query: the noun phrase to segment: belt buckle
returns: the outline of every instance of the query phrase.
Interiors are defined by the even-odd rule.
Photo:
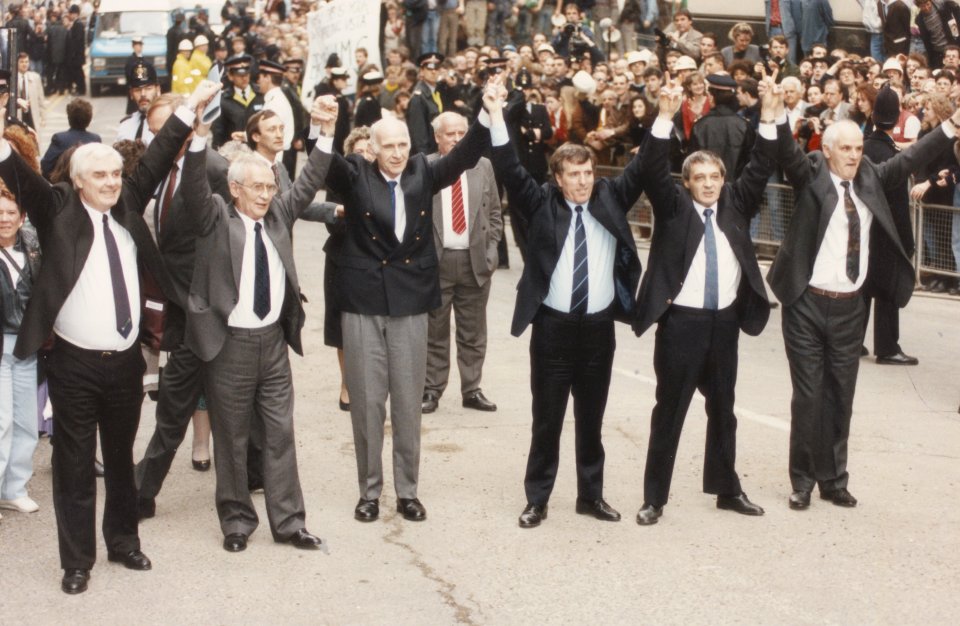
[[[114,351],[102,351],[99,358],[104,359],[109,358],[113,356],[114,355]]]

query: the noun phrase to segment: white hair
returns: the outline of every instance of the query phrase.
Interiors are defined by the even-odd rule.
[[[409,143],[409,130],[406,124],[402,121],[398,119],[385,117],[377,121],[370,126],[370,143],[374,153],[379,153],[380,147],[380,137],[382,133],[391,130],[400,130],[401,128]]]
[[[250,168],[255,167],[259,167],[270,170],[269,166],[262,158],[252,154],[239,154],[234,158],[229,167],[227,177],[228,182],[236,182],[242,184],[246,177]]]
[[[438,133],[445,123],[461,122],[464,124],[468,123],[466,118],[462,115],[456,112],[450,111],[441,113],[431,121],[431,125],[435,133]]]
[[[841,120],[835,122],[826,128],[821,138],[821,145],[827,146],[831,151],[835,146],[835,144],[842,130],[847,130],[859,134],[863,134],[860,128],[856,123],[851,120]]]
[[[799,78],[793,76],[789,76],[782,79],[781,86],[784,87],[790,85],[794,86],[797,90],[802,92],[802,83]]]
[[[100,143],[88,143],[77,148],[71,158],[69,168],[69,175],[75,186],[77,178],[83,178],[96,168],[106,164],[114,169],[123,169],[123,159],[119,152],[110,146]],[[112,167],[110,162],[116,165]]]

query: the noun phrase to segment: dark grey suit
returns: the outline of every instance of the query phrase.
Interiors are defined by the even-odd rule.
[[[206,364],[205,384],[214,437],[217,480],[216,501],[223,534],[251,534],[259,522],[247,488],[246,452],[252,422],[261,422],[264,430],[263,457],[265,499],[273,539],[282,542],[304,527],[305,510],[297,472],[293,424],[293,387],[287,345],[302,355],[300,334],[304,317],[291,240],[291,227],[310,203],[325,178],[330,161],[329,155],[315,149],[297,182],[285,193],[275,196],[262,222],[266,236],[276,249],[286,275],[285,293],[278,323],[255,329],[229,327],[228,320],[239,300],[244,248],[247,235],[244,223],[235,207],[212,194],[202,173],[203,152],[188,152],[183,188],[188,208],[197,214],[198,248],[208,251],[197,259],[187,304],[186,345]]]
[[[498,264],[497,248],[503,232],[499,194],[491,163],[488,159],[482,157],[477,166],[466,171],[467,187],[465,202],[469,248],[464,250],[445,250],[443,241],[444,229],[441,193],[435,194],[433,200],[433,229],[438,260],[441,295],[441,306],[431,311],[428,317],[428,347],[425,391],[441,396],[447,385],[450,366],[450,313],[452,305],[456,319],[457,358],[461,382],[461,393],[465,396],[479,390],[487,342],[486,310],[490,289],[490,279]],[[429,162],[439,158],[439,153],[428,157]]]

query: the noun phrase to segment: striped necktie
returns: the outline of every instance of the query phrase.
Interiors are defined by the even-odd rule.
[[[586,236],[582,216],[583,207],[579,205],[575,207],[576,215],[574,262],[573,284],[570,313],[582,315],[587,313],[588,305],[588,289],[589,285],[588,274],[588,264]]]

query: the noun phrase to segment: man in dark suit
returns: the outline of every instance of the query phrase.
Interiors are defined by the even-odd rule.
[[[440,190],[453,184],[464,171],[476,165],[486,144],[486,132],[475,124],[447,156],[431,162],[423,155],[410,156],[411,137],[403,121],[385,118],[371,126],[371,143],[377,160],[371,163],[360,155],[334,156],[327,179],[328,190],[341,199],[345,209],[345,237],[336,273],[337,298],[342,314],[345,368],[357,461],[360,499],[355,509],[355,519],[365,522],[377,520],[383,483],[382,454],[386,401],[389,394],[393,437],[394,482],[398,500],[397,509],[407,521],[424,521],[427,512],[417,497],[419,465],[421,408],[427,356],[427,313],[441,305],[436,253],[433,234],[432,199]]]
[[[68,17],[69,23],[65,63],[68,87],[78,95],[83,96],[86,91],[86,85],[83,68],[86,57],[86,34],[85,23],[80,14],[80,7],[74,3],[68,10]]]
[[[86,130],[92,120],[93,108],[89,101],[81,98],[74,98],[66,107],[69,129],[56,133],[52,136],[50,144],[41,161],[41,171],[45,177],[49,177],[61,155],[71,147],[91,143],[101,143],[101,137],[96,134]]]
[[[499,196],[492,166],[487,158],[481,158],[477,166],[464,172],[456,182],[433,197],[433,230],[439,262],[441,306],[429,313],[426,380],[422,406],[422,413],[434,413],[447,384],[450,368],[450,315],[452,306],[456,320],[457,361],[460,374],[463,407],[484,411],[495,411],[497,407],[483,395],[480,386],[487,342],[486,308],[489,297],[492,274],[498,264],[497,246],[503,232]],[[468,122],[461,114],[448,111],[439,115],[433,122],[439,152],[427,158],[431,162],[448,154],[467,132]]]
[[[187,301],[196,255],[197,230],[193,215],[187,212],[182,183],[189,138],[183,144],[172,167],[157,190],[154,214],[154,231],[162,257],[174,290],[173,296],[166,304],[162,343],[160,349],[169,352],[166,365],[162,370],[155,418],[156,426],[143,458],[137,465],[135,471],[138,490],[138,513],[141,520],[155,515],[155,499],[161,489],[177,451],[184,438],[203,388],[201,361],[184,343]],[[222,198],[230,198],[227,182],[228,161],[208,147],[205,172],[211,189]],[[147,113],[148,126],[153,130],[160,130],[184,99],[170,92],[156,99]]]
[[[888,365],[918,365],[918,358],[904,354],[899,344],[899,307],[884,295],[882,282],[896,270],[896,247],[886,239],[886,234],[878,224],[874,223],[872,236],[883,243],[871,247],[870,264],[874,269],[863,289],[865,306],[864,333],[869,319],[871,301],[874,306],[874,322],[873,345],[877,363]],[[874,130],[864,141],[864,155],[875,163],[881,163],[895,156],[899,151],[892,137],[893,129],[897,124],[900,112],[900,101],[896,91],[885,85],[878,93],[873,112]],[[905,179],[900,186],[885,189],[884,193],[891,211],[901,245],[908,256],[912,258],[914,251],[914,240],[910,214],[910,204],[908,184]]]
[[[492,111],[492,160],[511,200],[511,207],[529,221],[529,251],[519,285],[511,331],[517,337],[533,323],[531,342],[532,438],[524,483],[528,503],[519,518],[521,528],[537,527],[545,518],[558,467],[561,430],[569,396],[573,395],[576,433],[578,492],[576,512],[616,522],[621,516],[603,498],[604,451],[601,440],[601,429],[610,381],[615,345],[614,320],[626,322],[632,319],[641,269],[634,238],[625,216],[644,189],[639,158],[632,160],[619,178],[594,180],[594,154],[581,145],[564,144],[550,158],[555,184],[539,185],[520,164],[510,140],[501,108]]]
[[[848,492],[847,443],[863,333],[864,303],[860,292],[868,279],[884,296],[902,308],[910,299],[914,286],[914,270],[901,244],[895,221],[883,191],[903,184],[907,177],[950,145],[960,120],[959,112],[908,149],[880,164],[862,158],[863,137],[858,125],[848,120],[832,123],[823,134],[822,149],[805,156],[783,126],[780,151],[782,166],[795,191],[796,203],[789,229],[766,278],[783,306],[783,332],[793,387],[789,469],[793,492],[788,500],[792,509],[807,509],[814,484],[819,484],[820,497],[840,506],[853,507],[858,501]],[[870,263],[875,247],[885,244],[872,234],[883,231],[894,248],[888,275],[875,282],[871,275],[879,270]]]
[[[436,151],[437,147],[431,125],[432,120],[443,111],[442,101],[438,88],[438,79],[441,65],[444,57],[437,53],[425,53],[419,57],[417,61],[420,68],[420,80],[415,86],[408,105],[406,119],[411,140],[411,154],[430,154]]]
[[[657,322],[654,362],[657,377],[656,404],[653,410],[644,480],[644,503],[636,518],[640,525],[656,524],[667,501],[682,427],[693,395],[698,389],[705,397],[708,422],[703,482],[703,492],[717,495],[717,508],[749,515],[763,515],[763,509],[751,502],[743,492],[735,467],[737,423],[734,408],[740,331],[758,336],[768,321],[770,307],[749,232],[750,220],[759,212],[762,194],[777,154],[776,112],[783,109],[781,91],[767,78],[762,111],[761,137],[741,175],[731,183],[724,183],[726,172],[722,158],[710,151],[694,151],[682,164],[682,188],[672,182],[669,157],[673,115],[679,110],[680,92],[674,84],[660,98],[659,115],[643,151],[642,169],[648,175],[647,190],[657,222],[649,257],[649,268],[640,286],[634,329],[638,336]]]
[[[879,13],[881,18],[883,38],[883,52],[885,57],[895,57],[900,54],[909,54],[911,35],[911,13],[910,9],[903,0],[880,0],[880,9]]]
[[[183,185],[187,212],[193,214],[198,248],[205,252],[197,257],[187,301],[186,346],[206,365],[204,382],[213,433],[217,480],[216,501],[225,551],[238,552],[246,549],[248,538],[259,524],[247,484],[247,449],[252,424],[263,425],[265,501],[273,540],[305,549],[318,548],[322,541],[305,529],[305,510],[297,469],[293,425],[293,386],[287,346],[302,355],[301,331],[304,317],[291,240],[291,229],[323,183],[330,161],[328,153],[315,149],[293,187],[279,196],[274,174],[260,158],[243,154],[232,163],[228,175],[232,204],[212,194],[204,172],[206,127],[201,125],[187,155]],[[332,119],[333,98],[315,102]]]
[[[214,90],[197,90],[167,123],[129,178],[121,179],[122,157],[111,148],[97,143],[79,147],[71,163],[73,187],[62,183],[52,187],[0,141],[0,176],[27,211],[45,252],[44,269],[35,285],[14,352],[19,359],[35,352],[53,331],[56,337],[48,368],[50,396],[56,410],[57,432],[53,455],[53,497],[57,520],[64,593],[83,593],[96,557],[95,524],[96,484],[94,474],[96,435],[100,430],[107,494],[102,526],[110,559],[136,570],[151,569],[150,560],[140,551],[132,449],[140,416],[144,362],[138,343],[140,319],[140,270],[150,273],[168,293],[172,292],[158,252],[141,213],[190,132],[195,112],[213,96]]]

